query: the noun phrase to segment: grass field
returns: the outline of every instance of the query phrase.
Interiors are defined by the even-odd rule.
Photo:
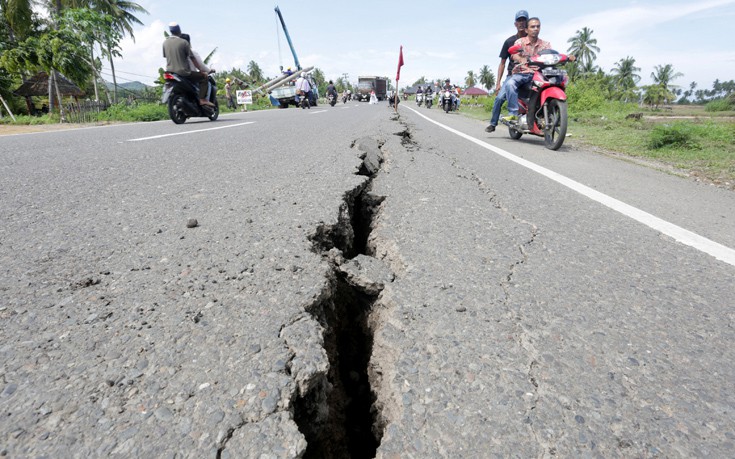
[[[623,155],[655,166],[658,162],[666,170],[674,169],[682,173],[735,191],[735,112],[706,112],[703,106],[672,106],[670,110],[652,110],[629,104],[621,108],[621,104],[612,104],[594,112],[577,113],[570,107],[569,137],[566,144],[579,147],[593,147],[598,151]],[[489,121],[489,100],[478,99],[478,106],[463,105],[459,113],[472,118]],[[625,118],[632,113],[641,113],[640,120]],[[504,132],[502,125],[498,132]]]

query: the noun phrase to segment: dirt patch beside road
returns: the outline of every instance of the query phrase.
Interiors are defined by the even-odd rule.
[[[56,131],[89,127],[108,125],[113,123],[80,124],[70,123],[59,123],[57,124],[22,125],[0,125],[0,136],[9,135]]]

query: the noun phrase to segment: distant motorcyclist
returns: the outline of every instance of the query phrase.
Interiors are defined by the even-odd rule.
[[[429,100],[433,100],[433,90],[430,85],[427,85],[426,88],[424,97],[427,104],[429,104]],[[430,108],[430,106],[428,105],[426,106]]]
[[[332,95],[336,98],[334,99],[338,98],[338,93],[332,80],[330,80],[327,87],[327,95]]]
[[[442,88],[445,92],[445,93],[449,95],[451,102],[452,106],[456,106],[457,101],[456,98],[454,86],[451,84],[450,79],[446,79]]]
[[[307,101],[310,101],[311,97],[311,85],[306,77],[306,73],[302,72],[300,76],[296,81],[295,86],[298,92],[299,98],[306,98]]]

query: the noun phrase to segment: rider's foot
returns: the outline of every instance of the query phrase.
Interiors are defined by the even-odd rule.
[[[496,126],[495,126],[491,124],[485,128],[485,132],[491,133],[495,131]]]
[[[208,100],[204,99],[200,99],[199,101],[200,105],[205,106],[214,107],[214,104],[212,103]]]
[[[516,115],[512,115],[512,114],[502,118],[504,121],[509,122],[513,122],[517,121],[518,117]]]

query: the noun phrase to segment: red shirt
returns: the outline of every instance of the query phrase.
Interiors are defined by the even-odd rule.
[[[539,39],[533,44],[530,41],[530,37],[524,37],[517,40],[514,45],[520,45],[523,47],[519,55],[525,59],[522,62],[517,64],[513,69],[512,74],[523,73],[534,73],[537,68],[536,66],[529,66],[527,63],[527,59],[537,54],[542,50],[551,49],[551,45],[549,42]]]

